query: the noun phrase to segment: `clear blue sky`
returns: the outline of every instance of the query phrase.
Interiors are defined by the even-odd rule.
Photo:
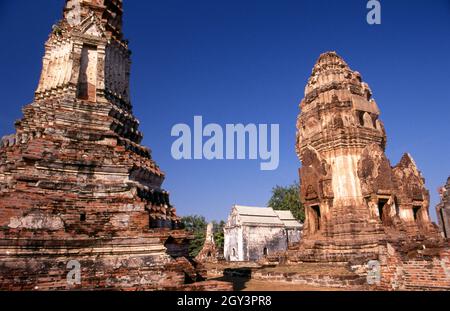
[[[170,192],[180,215],[201,214],[210,219],[225,219],[233,203],[264,206],[274,185],[286,185],[298,179],[299,162],[294,152],[296,118],[306,82],[319,53],[336,50],[354,70],[358,70],[369,85],[381,110],[388,137],[387,153],[393,166],[398,162],[403,152],[410,152],[424,175],[431,194],[431,215],[435,217],[434,207],[438,200],[437,188],[445,182],[450,172],[450,0],[408,0],[382,1],[382,25],[370,27],[366,22],[366,0],[273,0],[269,1],[257,0],[155,0],[151,1],[125,0],[125,36],[129,38],[133,52],[132,83],[132,97],[135,115],[141,120],[141,128],[145,135],[144,144],[153,149],[153,157],[167,174],[165,186]],[[44,44],[53,24],[60,18],[63,0],[0,0],[0,32],[3,44],[0,53],[0,86],[1,96],[0,135],[12,134],[14,120],[21,118],[21,106],[31,102],[39,77]],[[194,115],[202,115],[205,123],[280,123],[280,165],[277,171],[265,172],[259,171],[259,161],[174,161],[169,153],[174,139],[170,135],[171,127],[178,122],[192,124]]]

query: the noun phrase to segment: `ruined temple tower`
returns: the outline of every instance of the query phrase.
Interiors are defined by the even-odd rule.
[[[67,289],[69,285],[86,289],[108,288],[121,289],[153,289],[174,288],[184,284],[186,272],[182,270],[193,268],[186,259],[188,234],[179,229],[179,220],[166,192],[161,186],[165,176],[152,159],[150,150],[140,144],[143,137],[138,128],[139,123],[132,113],[129,88],[130,68],[130,52],[122,33],[122,0],[66,0],[62,20],[53,29],[46,44],[41,76],[33,102],[23,109],[23,118],[15,124],[17,133],[3,138],[0,145],[0,289]],[[68,272],[67,263],[73,260],[79,262],[81,270],[81,284],[68,284],[66,277]]]
[[[302,163],[300,171],[301,187],[301,199],[305,207],[306,217],[302,241],[298,255],[302,261],[338,261],[347,262],[351,260],[377,258],[379,251],[379,246],[386,242],[395,244],[414,241],[434,241],[439,239],[436,226],[431,223],[428,210],[429,206],[429,194],[425,187],[424,179],[410,155],[406,153],[397,165],[392,167],[384,152],[386,144],[386,133],[380,118],[380,112],[368,85],[363,82],[360,74],[350,69],[343,59],[334,52],[328,52],[320,56],[314,67],[305,90],[305,96],[300,105],[301,111],[297,123],[297,153]]]
[[[202,248],[198,254],[195,259],[199,262],[200,262],[207,263],[205,262],[213,263],[217,263],[218,261],[219,253],[215,242],[214,235],[214,224],[212,223],[208,223],[206,230],[205,242]]]
[[[439,204],[436,206],[436,210],[438,221],[441,231],[446,238],[450,240],[450,177],[449,177],[445,186],[442,187],[439,191],[440,196],[441,200]]]

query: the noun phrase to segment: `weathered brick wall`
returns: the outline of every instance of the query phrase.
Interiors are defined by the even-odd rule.
[[[381,279],[380,288],[386,290],[450,290],[450,248],[448,247],[439,250],[434,254],[427,254],[426,248],[420,253],[421,255],[414,258],[408,258],[408,254],[404,255],[401,254],[389,245],[387,245],[386,252],[380,257],[381,267]]]
[[[116,239],[108,241],[97,239],[95,244],[92,240],[70,240],[64,246],[51,240],[31,248],[23,239],[23,245],[12,247],[6,240],[0,240],[0,290],[65,290],[74,289],[93,290],[104,289],[137,290],[162,289],[166,287],[182,286],[185,282],[185,266],[172,264],[173,260],[165,252],[164,246],[156,238],[137,238],[135,239]],[[81,284],[74,285],[68,282],[68,274],[74,268],[66,265],[73,260],[79,263]]]
[[[336,276],[313,274],[290,273],[272,272],[265,272],[257,271],[252,274],[252,279],[261,280],[269,282],[285,282],[295,284],[314,286],[321,287],[344,288],[361,287],[364,283],[364,279],[360,277],[348,276]]]

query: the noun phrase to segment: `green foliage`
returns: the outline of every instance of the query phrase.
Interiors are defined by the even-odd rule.
[[[203,216],[195,215],[190,216],[182,217],[181,221],[184,228],[194,234],[194,239],[190,242],[189,249],[189,255],[194,258],[199,253],[203,246],[205,239],[206,230],[207,224],[206,220]]]
[[[214,238],[216,245],[217,249],[221,252],[223,250],[224,246],[224,233],[223,229],[225,225],[225,220],[224,222],[223,220],[219,222],[213,221],[214,229]]]
[[[181,218],[182,223],[184,228],[194,234],[194,238],[191,242],[189,246],[189,253],[191,257],[196,257],[201,250],[204,244],[206,236],[206,232],[207,224],[206,220],[203,216],[197,215],[192,215]],[[216,222],[218,221],[213,221],[213,225],[214,237],[216,245],[219,250],[223,249],[224,241],[224,237],[223,228],[225,225],[224,221]]]
[[[206,231],[207,223],[205,217],[198,215],[189,215],[191,216],[186,216],[181,219],[182,224],[184,228],[185,229],[191,232],[195,232],[198,231],[202,232]]]
[[[277,186],[272,189],[272,196],[267,205],[277,210],[290,210],[296,219],[303,222],[305,218],[304,208],[300,201],[299,192],[299,184],[296,182],[288,187]],[[206,236],[207,221],[206,221],[205,217],[198,215],[191,215],[182,218],[182,224],[185,229],[193,233],[194,237],[189,246],[189,254],[193,257],[197,256],[203,247]],[[213,221],[213,229],[216,245],[219,251],[223,250],[224,244],[224,234],[223,229],[225,225],[225,221]]]
[[[277,186],[272,189],[272,196],[267,204],[275,210],[290,210],[295,218],[300,221],[303,222],[305,218],[305,213],[304,208],[300,201],[299,190],[299,183],[295,182],[294,184],[285,187]]]

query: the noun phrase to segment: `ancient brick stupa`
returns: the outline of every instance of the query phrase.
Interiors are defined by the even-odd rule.
[[[187,256],[187,241],[189,237],[185,231],[179,230],[179,219],[169,200],[169,194],[161,188],[165,176],[152,159],[150,150],[140,144],[143,137],[138,128],[140,122],[133,116],[129,93],[130,52],[122,33],[122,0],[67,0],[63,18],[54,28],[45,46],[42,72],[34,101],[23,109],[23,118],[16,123],[16,133],[2,139],[0,147],[0,289],[67,289],[68,261],[79,261],[81,268],[81,284],[70,285],[84,289],[160,289],[175,288],[184,284],[187,268],[192,279],[196,279],[191,265],[183,256]]]
[[[301,103],[301,112],[298,118],[297,152],[302,164],[300,171],[301,187],[301,198],[305,208],[306,218],[302,242],[297,253],[299,260],[306,261],[348,262],[354,260],[377,259],[380,251],[379,246],[388,242],[395,246],[411,243],[439,243],[440,239],[436,226],[429,220],[429,194],[424,185],[424,179],[410,155],[406,153],[397,165],[392,167],[385,154],[386,138],[385,129],[379,117],[380,113],[369,86],[363,82],[360,74],[350,69],[343,59],[334,52],[329,52],[321,55],[314,67],[305,90],[305,97]]]

